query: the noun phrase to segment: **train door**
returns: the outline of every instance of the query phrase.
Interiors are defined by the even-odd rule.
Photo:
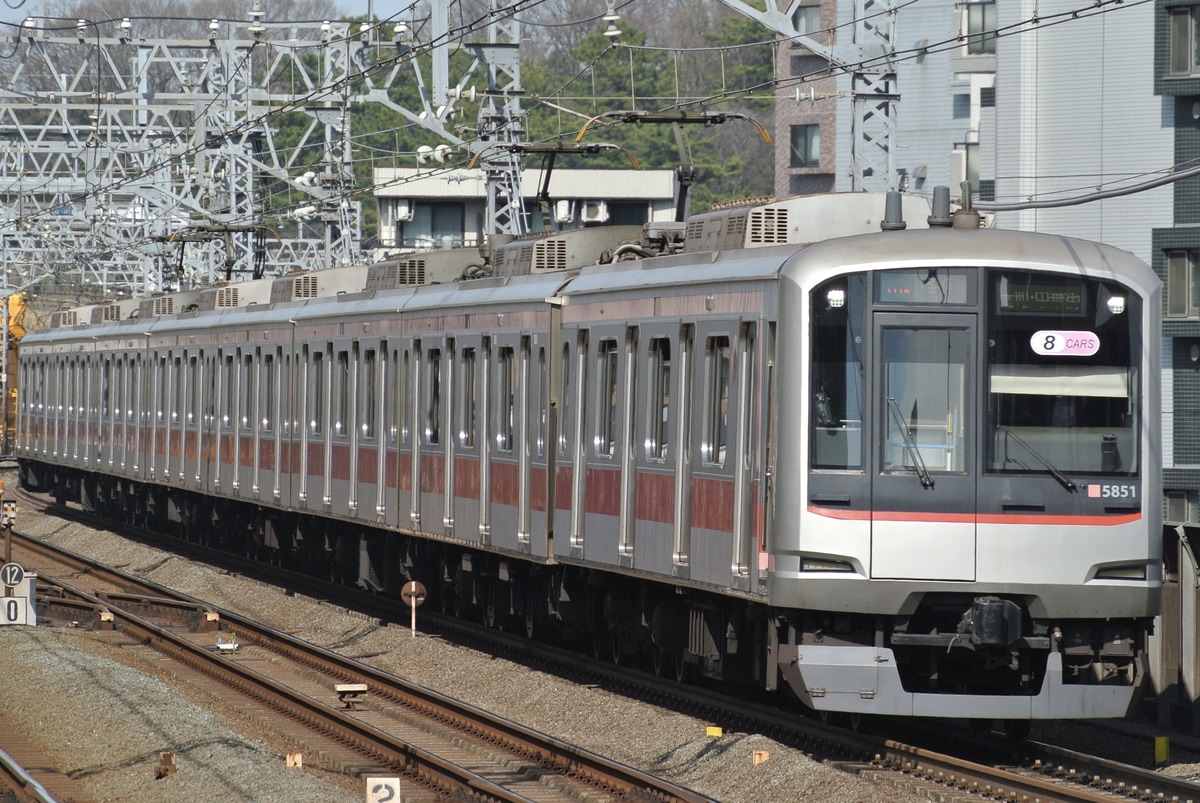
[[[407,398],[412,401],[409,408],[410,415],[411,447],[409,467],[410,493],[409,502],[409,519],[413,527],[418,530],[422,529],[421,512],[421,458],[422,448],[428,437],[422,418],[422,412],[427,406],[423,397],[425,384],[423,375],[424,363],[421,340],[415,339],[406,355],[405,370],[410,382],[410,387]]]
[[[455,476],[455,463],[456,457],[454,433],[456,428],[453,403],[458,392],[454,358],[456,345],[454,338],[445,338],[445,351],[439,351],[437,357],[430,355],[430,419],[439,421],[435,428],[441,430],[440,438],[437,442],[443,449],[442,505],[444,534],[453,536],[455,524],[454,514]]]
[[[874,314],[875,363],[874,368],[876,445],[873,451],[871,577],[888,578],[973,581],[975,577],[975,509],[976,483],[973,422],[976,319],[974,315],[879,313]]]
[[[693,363],[695,348],[695,324],[688,323],[681,326],[675,381],[678,387],[673,397],[679,400],[675,407],[678,411],[673,430],[669,429],[666,435],[677,444],[675,454],[675,486],[674,490],[672,564],[677,567],[685,567],[689,564],[691,552],[691,529],[692,409],[691,400],[694,392]],[[677,569],[676,573],[686,575]]]
[[[358,440],[359,459],[352,455],[352,462],[359,463],[358,486],[353,490],[356,515],[367,520],[379,520],[383,513],[381,490],[384,484],[383,467],[383,458],[385,451],[380,421],[380,389],[386,377],[386,343],[376,342],[360,344],[358,356],[357,404],[355,433]]]
[[[177,475],[178,483],[182,485],[198,480],[199,430],[201,416],[199,385],[201,374],[197,352],[184,352],[183,406],[181,417],[181,425],[180,462]]]
[[[156,351],[151,353],[148,365],[149,378],[147,391],[150,401],[147,422],[149,426],[148,441],[145,447],[146,455],[144,462],[146,469],[146,476],[154,480],[163,469],[160,455],[165,453],[165,436],[167,388],[166,354]]]
[[[487,458],[487,400],[488,396],[487,379],[491,358],[492,342],[490,337],[463,336],[458,338],[457,371],[453,376],[456,384],[449,392],[451,421],[449,441],[454,445],[454,464],[451,471],[456,483],[446,485],[446,497],[449,503],[448,519],[460,523],[463,537],[474,539],[477,532],[481,543],[487,544],[488,526],[487,494],[491,483]]]
[[[232,454],[234,462],[233,487],[239,490],[248,489],[242,493],[254,493],[256,478],[253,462],[257,452],[257,431],[253,425],[256,412],[255,380],[257,379],[256,360],[256,352],[252,349],[238,350],[238,367],[236,381],[236,415],[237,419],[234,430],[235,446]]]
[[[531,527],[531,458],[532,452],[530,415],[533,408],[531,376],[532,350],[531,337],[527,334],[521,336],[518,360],[515,399],[515,408],[512,412],[517,430],[515,447],[517,454],[517,475],[518,479],[516,537],[521,548],[528,549]]]
[[[182,460],[183,422],[183,404],[185,383],[184,360],[179,354],[171,353],[169,357],[170,375],[170,399],[164,474],[164,478],[177,483],[180,477]]]
[[[219,373],[219,352],[213,348],[200,354],[200,374],[198,386],[200,391],[199,404],[197,408],[197,433],[198,449],[194,469],[194,478],[196,487],[207,490],[212,488],[216,477],[216,447],[219,437],[218,425]]]
[[[357,443],[354,420],[356,397],[356,380],[357,342],[348,346],[330,343],[331,364],[330,399],[330,424],[328,428],[326,458],[326,489],[325,494],[327,509],[340,516],[352,514],[355,500],[353,490],[357,482]]]
[[[130,430],[129,423],[132,409],[135,405],[133,397],[133,387],[135,382],[132,357],[118,357],[116,361],[117,371],[117,379],[115,387],[117,396],[116,414],[114,418],[116,430],[114,441],[115,462],[117,473],[124,473],[129,455]]]

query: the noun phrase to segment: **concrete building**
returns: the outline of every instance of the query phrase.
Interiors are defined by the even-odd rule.
[[[483,170],[448,168],[413,168],[375,168],[374,180],[380,213],[378,240],[381,249],[423,249],[480,245],[490,228],[486,219],[487,199]],[[541,170],[523,169],[520,183],[532,231],[572,228],[594,225],[622,225],[673,220],[675,212],[676,178],[674,170],[636,170],[560,169],[552,171],[548,187],[549,205],[544,212],[537,198],[545,178]]]

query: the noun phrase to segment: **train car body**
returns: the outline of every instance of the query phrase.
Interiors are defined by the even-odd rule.
[[[578,269],[520,272],[510,251],[500,276],[420,286],[376,282],[360,292],[274,294],[250,306],[203,308],[148,318],[72,323],[25,336],[20,353],[19,455],[24,483],[97,510],[317,570],[383,594],[420,579],[441,607],[500,626],[588,641],[596,652],[620,661],[644,653],[658,671],[787,689],[814,711],[1013,719],[1122,716],[1133,702],[1161,584],[1160,470],[1157,444],[1160,290],[1151,269],[1122,251],[1074,239],[951,226],[857,234],[879,228],[883,198],[861,194],[719,212],[602,248],[604,261]],[[909,225],[924,224],[909,199]],[[823,229],[846,235],[813,243]]]

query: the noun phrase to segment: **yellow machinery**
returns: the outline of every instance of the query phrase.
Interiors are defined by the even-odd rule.
[[[17,345],[26,332],[24,321],[26,309],[27,295],[21,291],[7,297],[7,314],[0,325],[7,324],[6,349],[4,356],[4,391],[5,399],[4,412],[3,443],[0,447],[0,455],[8,455],[15,441],[15,431],[17,416],[17,361],[16,357]]]

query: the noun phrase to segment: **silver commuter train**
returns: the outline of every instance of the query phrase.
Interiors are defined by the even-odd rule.
[[[815,711],[1017,720],[1124,716],[1143,677],[1143,651],[1162,586],[1158,429],[1160,283],[1148,267],[1124,251],[1070,238],[979,229],[969,210],[952,215],[944,199],[927,219],[930,229],[907,231],[892,206],[880,232],[841,236],[878,227],[882,197],[864,194],[802,198],[705,214],[674,230],[649,224],[641,240],[573,250],[571,233],[515,242],[493,262],[501,276],[406,288],[382,276],[417,272],[347,269],[64,313],[20,344],[19,454],[23,482],[95,510],[297,564],[381,593],[420,579],[447,611],[479,616],[490,624],[589,640],[599,656],[649,655],[656,670],[788,690]],[[903,199],[910,226],[924,225],[920,199]]]

